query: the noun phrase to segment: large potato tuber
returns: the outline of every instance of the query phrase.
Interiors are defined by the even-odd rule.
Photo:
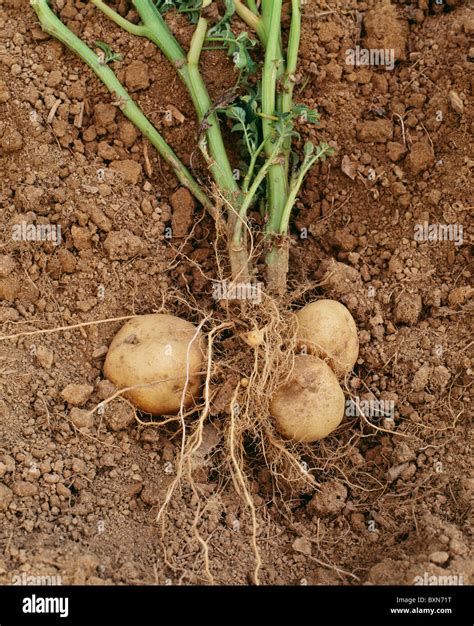
[[[120,330],[111,342],[104,366],[104,373],[119,389],[161,381],[155,384],[131,390],[124,394],[138,408],[154,415],[175,414],[180,410],[187,372],[189,376],[184,404],[185,408],[191,406],[199,392],[203,360],[202,337],[193,324],[174,316],[161,314],[150,314],[136,317],[127,322]]]

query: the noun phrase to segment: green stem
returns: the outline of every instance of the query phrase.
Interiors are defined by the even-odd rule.
[[[225,42],[229,43],[234,41],[233,40],[227,37],[222,37],[208,36],[210,37],[206,37],[206,42],[211,42],[216,41],[221,42]],[[225,45],[224,48],[227,48]],[[217,48],[212,48],[215,49]]]
[[[267,45],[268,37],[267,29],[262,18],[251,10],[240,0],[234,0],[235,7],[237,15],[251,28],[255,31],[264,47]]]
[[[272,11],[273,5],[274,0],[262,0],[261,7],[261,12],[262,20],[265,25],[265,27],[269,29],[270,25]]]
[[[209,114],[213,107],[208,91],[199,69],[199,61],[208,30],[208,20],[201,16],[192,39],[187,61],[187,68],[189,80],[188,88],[198,114],[199,123],[203,121],[206,116],[207,130],[206,136],[208,140],[209,150],[213,161],[210,165],[210,169],[218,186],[231,194],[236,198],[239,194],[239,188],[235,179],[233,173],[221,133],[219,120],[216,112]],[[204,0],[203,8],[212,2]]]
[[[285,74],[283,79],[282,112],[290,112],[293,108],[294,103],[293,99],[295,83],[296,81],[295,76],[297,68],[298,56],[301,37],[301,0],[292,0],[292,13],[287,55],[287,61]],[[286,174],[288,177],[291,148],[291,136],[286,142],[283,149],[285,154],[285,168]]]
[[[265,57],[262,79],[262,108],[263,118],[262,125],[264,138],[266,142],[265,148],[268,158],[272,153],[272,147],[271,136],[273,132],[273,125],[271,119],[277,108],[277,100],[276,91],[278,74],[283,64],[280,44],[282,0],[271,0],[271,4],[268,0],[262,3],[262,16],[267,16],[269,34]],[[269,217],[266,231],[273,232],[278,228],[288,192],[284,165],[281,161],[272,165],[269,171],[267,196]]]
[[[250,162],[248,171],[244,179],[242,190],[244,194],[248,192],[249,187],[253,174],[257,160],[261,153],[265,145],[265,139],[253,154]]]
[[[268,206],[268,220],[266,228],[266,233],[274,232],[277,230],[288,194],[288,186],[284,164],[280,161],[270,168],[268,179],[268,190],[267,194]]]
[[[247,0],[247,4],[249,9],[256,15],[258,16],[259,14],[258,8],[255,0]]]
[[[132,99],[109,66],[101,64],[97,55],[61,22],[50,8],[47,0],[30,0],[31,5],[37,14],[43,30],[63,43],[86,63],[115,97],[122,112],[150,141],[160,154],[173,169],[179,181],[188,188],[200,203],[207,208],[212,209],[212,204],[190,173],[174,152]]]
[[[301,0],[292,0],[292,14],[287,54],[287,59],[285,76],[283,86],[284,90],[283,99],[283,112],[288,112],[292,110],[293,106],[293,95],[295,83],[294,75],[296,74],[301,35]]]
[[[253,199],[269,170],[272,165],[273,161],[280,151],[283,141],[284,140],[280,138],[274,146],[273,151],[257,174],[249,190],[246,194],[240,209],[238,219],[235,225],[233,240],[234,247],[240,245],[242,236],[243,224],[245,223],[247,212],[253,201]]]
[[[278,67],[282,60],[278,50],[278,44],[279,28],[282,6],[282,0],[272,0],[274,3],[272,9],[269,33],[269,38],[266,51],[262,79],[262,113],[266,116],[271,116],[275,113],[276,97],[276,88]],[[263,117],[263,133],[265,138],[268,138],[272,132],[272,124],[270,119]],[[271,146],[269,146],[271,153]]]
[[[184,52],[180,45],[170,30],[156,7],[151,0],[132,0],[145,28],[145,36],[156,44],[165,56],[175,67],[179,74],[186,62],[186,57]]]
[[[273,0],[262,6],[262,17],[258,12],[257,15],[244,5],[242,0],[234,0],[236,12],[243,21],[256,32],[264,49],[266,49],[268,43],[271,9]],[[278,58],[281,58],[281,63],[276,77],[280,78],[284,73],[284,58],[281,41],[281,34],[279,34],[278,41]],[[281,96],[277,95],[277,109],[281,112]]]
[[[202,48],[206,38],[208,27],[208,21],[201,15],[194,33],[192,39],[188,55],[188,64],[198,65],[200,60]],[[202,9],[207,8],[212,2],[212,0],[203,0]]]
[[[262,0],[261,13],[262,17],[262,21],[266,30],[269,31],[271,26],[272,13],[274,6],[274,0]],[[281,79],[285,72],[285,62],[282,43],[281,30],[281,15],[278,25],[278,48],[277,56],[282,60],[278,69],[277,78]],[[282,112],[282,95],[278,93],[276,97],[277,107],[277,111]]]
[[[114,22],[120,27],[126,31],[134,35],[139,36],[144,36],[146,31],[145,27],[142,25],[136,25],[132,23],[128,20],[124,18],[114,10],[110,7],[102,0],[91,0],[90,2],[103,12],[108,18]]]
[[[309,158],[305,159],[299,171],[298,175],[293,181],[287,201],[282,214],[281,221],[279,229],[279,233],[283,235],[288,232],[290,215],[307,173],[318,160],[327,152],[332,149],[328,146],[326,149],[318,149],[316,154]]]
[[[289,241],[284,236],[288,230],[290,214],[306,173],[318,157],[314,157],[303,165],[296,180],[292,180],[283,207],[279,206],[273,213],[267,225],[266,233],[270,235],[270,249],[265,259],[267,271],[267,282],[269,290],[281,296],[285,291],[289,264]],[[292,16],[287,55],[287,67],[280,75],[283,79],[283,94],[278,100],[279,112],[286,113],[291,111],[293,107],[294,75],[296,71],[301,33],[301,0],[292,0]],[[285,142],[283,148],[283,179],[288,182],[289,166],[291,151],[291,136]],[[262,0],[262,16],[267,15],[267,20],[271,10],[270,0]]]

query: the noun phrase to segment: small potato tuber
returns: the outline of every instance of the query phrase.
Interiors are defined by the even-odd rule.
[[[293,372],[289,381],[278,389],[273,398],[270,407],[270,412],[276,421],[280,431],[285,437],[300,442],[312,442],[324,438],[337,428],[343,419],[345,404],[344,394],[333,371],[325,362],[315,356],[309,355],[296,355]]]
[[[296,313],[298,323],[297,340],[299,350],[305,348],[307,353],[315,355],[328,360],[329,364],[338,377],[343,377],[351,371],[358,357],[359,349],[359,343],[355,321],[346,307],[337,301],[326,299],[322,299],[307,305]]]

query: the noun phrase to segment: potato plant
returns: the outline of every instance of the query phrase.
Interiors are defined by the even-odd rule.
[[[338,427],[344,416],[344,394],[338,380],[348,374],[357,359],[358,345],[355,324],[349,312],[339,303],[327,300],[307,305],[296,316],[288,307],[287,283],[291,214],[307,173],[317,161],[322,161],[334,151],[327,143],[302,142],[296,124],[318,124],[318,112],[294,101],[302,17],[301,0],[291,0],[290,26],[286,46],[282,32],[283,0],[133,0],[139,23],[130,22],[102,0],[91,0],[91,4],[130,34],[150,40],[162,51],[187,88],[196,111],[199,128],[197,142],[214,184],[211,190],[196,179],[133,100],[112,69],[120,53],[97,41],[99,55],[64,25],[45,0],[30,0],[44,30],[67,46],[87,64],[112,94],[114,103],[152,144],[173,170],[179,182],[188,189],[216,221],[216,233],[225,232],[232,287],[252,285],[258,265],[266,267],[266,293],[251,305],[223,306],[224,311],[203,312],[197,303],[188,306],[202,319],[198,326],[174,316],[158,314],[138,316],[125,324],[112,341],[104,365],[104,373],[133,405],[145,413],[167,417],[161,424],[178,421],[181,443],[175,478],[158,513],[159,520],[184,475],[193,486],[194,460],[202,442],[205,421],[219,414],[226,466],[251,515],[253,547],[256,561],[254,577],[258,585],[261,560],[257,542],[257,518],[245,465],[246,451],[250,440],[272,473],[275,483],[314,489],[314,477],[304,469],[302,454],[311,459],[310,443],[325,438]],[[206,49],[224,49],[238,68],[235,87],[213,102],[201,73],[202,51]],[[195,29],[187,52],[183,49],[168,26],[164,16],[171,8],[187,14]],[[224,125],[241,138],[241,177],[236,177],[223,141]],[[203,504],[198,502],[194,529],[204,552],[206,574],[212,582],[206,545],[197,528]],[[201,334],[201,329],[212,318],[212,330]],[[255,221],[262,223],[262,232],[256,231]],[[250,219],[258,209],[261,220]],[[224,343],[230,331],[233,341]]]

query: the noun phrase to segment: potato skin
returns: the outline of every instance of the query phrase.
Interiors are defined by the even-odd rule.
[[[355,321],[347,308],[342,304],[334,300],[322,299],[307,305],[296,313],[299,327],[297,333],[297,344],[300,350],[304,345],[308,353],[327,359],[330,365],[338,377],[344,377],[352,370],[357,360],[359,352],[359,343]]]
[[[293,370],[290,381],[278,389],[273,398],[270,407],[270,412],[276,421],[279,430],[286,437],[298,442],[313,442],[324,438],[339,426],[344,416],[345,402],[344,394],[333,371],[326,363],[317,357],[310,355],[296,355]]]
[[[153,415],[176,414],[180,408],[183,390],[186,379],[188,346],[195,336],[197,329],[193,324],[174,316],[162,314],[150,314],[136,317],[127,322],[119,331],[111,342],[104,365],[104,372],[107,378],[119,388],[142,385],[156,381],[164,381],[153,385],[132,390],[123,394],[138,408]],[[203,360],[202,336],[199,332],[189,349],[189,380],[184,406],[190,407],[199,393]]]

